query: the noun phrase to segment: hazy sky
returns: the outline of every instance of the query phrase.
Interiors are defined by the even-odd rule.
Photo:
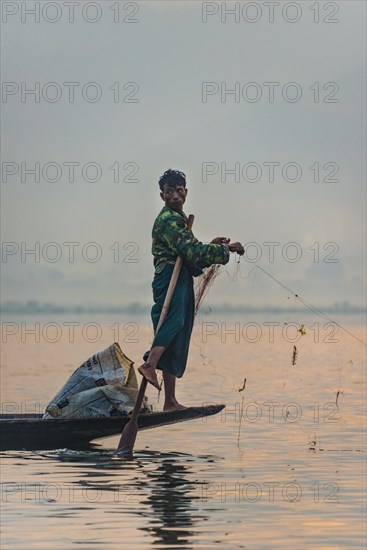
[[[346,300],[355,305],[363,305],[365,282],[365,3],[360,1],[320,2],[318,14],[314,2],[268,3],[179,1],[107,2],[75,2],[73,20],[70,2],[40,2],[39,22],[23,8],[35,9],[35,2],[2,2],[2,207],[3,275],[2,300],[36,300],[70,304],[127,304],[133,301],[151,304],[152,257],[150,252],[152,224],[163,204],[159,196],[158,177],[169,167],[185,171],[189,192],[184,211],[195,214],[194,234],[205,243],[220,235],[249,244],[246,259],[258,259],[260,265],[315,305],[327,305]],[[252,272],[248,278],[231,283],[224,273],[211,293],[211,302],[261,305],[285,305],[286,294],[264,276]],[[251,263],[241,260],[242,277],[250,273]],[[39,183],[26,169],[34,169],[39,162]],[[233,256],[227,270],[234,276],[237,267]],[[39,247],[39,258],[23,251]],[[230,16],[221,6],[239,10]],[[37,95],[25,92],[33,88]],[[225,172],[237,168],[237,174]]]

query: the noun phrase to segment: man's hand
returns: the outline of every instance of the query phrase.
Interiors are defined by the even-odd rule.
[[[230,244],[230,238],[221,237],[217,237],[211,241],[211,244],[220,244],[224,243],[229,245],[229,251],[238,253],[239,255],[243,255],[245,251],[244,247],[243,246],[240,242],[237,242]]]
[[[236,242],[229,245],[229,251],[231,252],[235,252],[240,255],[243,255],[245,251],[245,250],[243,246],[240,242]]]
[[[211,241],[211,244],[220,244],[224,243],[227,244],[231,241],[230,240],[229,238],[221,237],[217,237]]]

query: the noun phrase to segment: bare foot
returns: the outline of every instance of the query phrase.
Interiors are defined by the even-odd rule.
[[[156,373],[156,368],[153,366],[146,363],[143,364],[143,365],[138,368],[139,373],[151,384],[159,390],[161,389],[160,385],[159,385]]]
[[[165,404],[163,408],[164,413],[165,412],[169,412],[179,410],[184,410],[189,408],[180,404],[176,401],[176,403]]]

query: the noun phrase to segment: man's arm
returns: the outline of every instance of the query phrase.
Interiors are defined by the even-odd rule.
[[[181,217],[171,216],[165,220],[164,228],[161,234],[161,237],[166,246],[176,255],[180,256],[190,265],[201,267],[208,267],[213,264],[226,264],[229,260],[229,246],[227,243],[215,244],[204,244],[194,237],[192,231],[187,229],[185,222]]]

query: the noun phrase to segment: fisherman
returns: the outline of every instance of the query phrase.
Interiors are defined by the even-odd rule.
[[[186,177],[184,173],[176,170],[169,169],[159,178],[160,196],[165,204],[155,220],[152,232],[152,249],[155,270],[152,284],[154,304],[151,311],[151,316],[155,332],[157,326],[177,256],[182,257],[183,261],[177,282],[166,318],[154,339],[153,346],[150,351],[144,354],[144,364],[137,369],[154,387],[160,389],[155,368],[163,371],[165,398],[163,410],[168,411],[186,409],[176,400],[175,393],[176,378],[181,378],[185,371],[194,319],[195,296],[193,286],[193,278],[202,274],[204,269],[214,264],[226,264],[229,260],[229,252],[235,252],[243,256],[244,248],[240,242],[229,244],[231,239],[224,237],[217,237],[208,244],[201,243],[187,227],[188,220],[182,209],[187,196]]]

